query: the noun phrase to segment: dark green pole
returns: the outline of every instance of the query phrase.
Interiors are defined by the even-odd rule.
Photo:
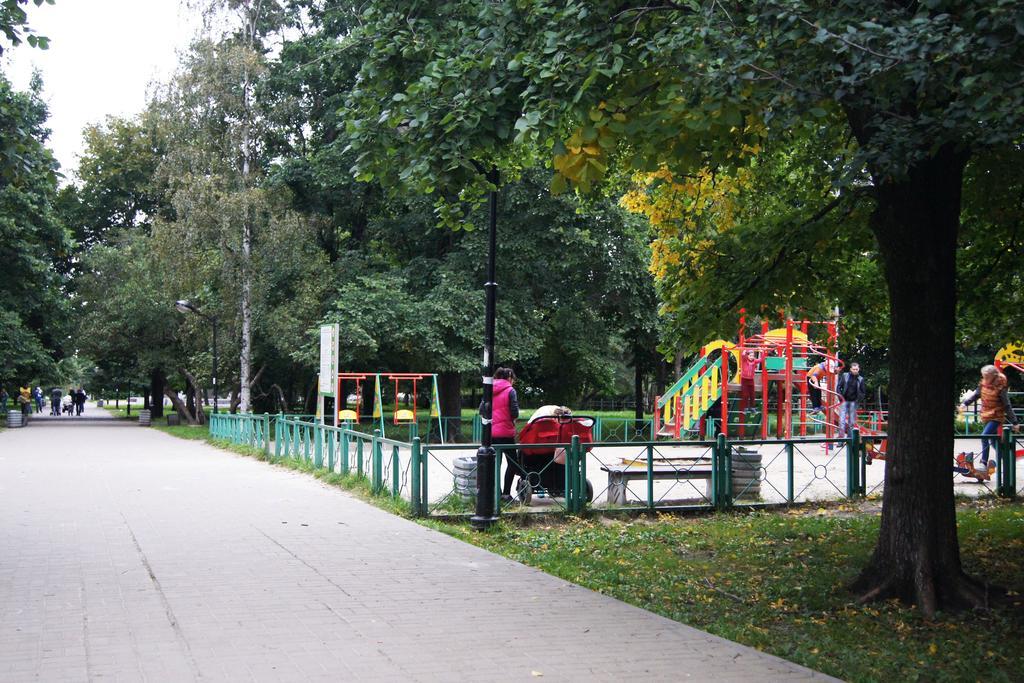
[[[477,453],[477,492],[475,513],[470,521],[473,528],[479,530],[487,529],[497,521],[494,498],[492,492],[496,479],[496,459],[492,439],[492,418],[496,301],[496,291],[497,287],[495,271],[496,256],[497,190],[499,178],[498,169],[491,169],[486,176],[492,186],[489,196],[489,231],[487,264],[485,324],[484,354],[482,367],[483,375],[483,408],[481,412],[482,429],[481,444]]]

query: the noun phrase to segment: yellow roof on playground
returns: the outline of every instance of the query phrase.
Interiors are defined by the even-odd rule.
[[[777,328],[772,330],[771,330],[764,334],[764,338],[780,338],[784,341],[787,335],[787,328]],[[792,331],[793,339],[805,340],[805,342],[808,338],[807,334],[795,328]]]

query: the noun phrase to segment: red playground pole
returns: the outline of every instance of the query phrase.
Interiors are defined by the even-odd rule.
[[[729,377],[728,351],[726,347],[722,347],[720,359],[721,375],[720,385],[721,387],[721,402],[720,411],[722,423],[721,433],[728,437],[728,399]]]
[[[769,402],[768,398],[769,394],[768,392],[769,380],[768,381],[767,356],[768,346],[766,340],[766,336],[769,329],[767,321],[762,321],[762,341],[764,353],[761,366],[762,382],[762,409],[761,432],[761,439],[768,439],[768,424],[770,414],[768,408]]]
[[[793,364],[793,322],[791,318],[786,321],[786,349],[785,372],[785,408],[784,412],[785,422],[785,438],[792,438],[792,396]]]
[[[800,433],[802,437],[806,437],[807,423],[806,417],[807,411],[807,386],[806,381],[802,381],[799,385],[799,399]],[[802,331],[805,338],[800,357],[807,358],[807,348],[809,344],[809,323],[806,321],[802,321]]]

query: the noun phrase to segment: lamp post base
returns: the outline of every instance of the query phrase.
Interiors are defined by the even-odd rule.
[[[496,454],[493,447],[481,446],[477,452],[477,493],[475,514],[470,518],[470,525],[477,530],[486,530],[499,520],[495,513],[494,491],[495,485]]]
[[[473,515],[470,519],[470,524],[473,529],[479,531],[488,529],[499,520],[497,516],[484,517]]]

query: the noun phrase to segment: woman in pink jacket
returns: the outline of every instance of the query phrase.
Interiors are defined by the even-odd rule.
[[[492,444],[514,444],[516,440],[516,429],[515,422],[519,415],[519,406],[516,392],[513,386],[516,378],[512,369],[503,367],[496,370],[494,376],[492,407]],[[503,451],[507,464],[503,480],[502,501],[511,501],[511,489],[514,477],[518,474],[524,475],[517,449],[508,449]]]

